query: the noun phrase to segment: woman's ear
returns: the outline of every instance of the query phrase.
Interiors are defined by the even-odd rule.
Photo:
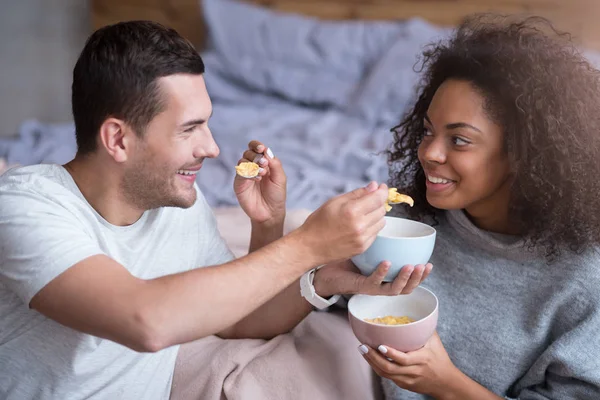
[[[117,162],[121,163],[127,160],[130,151],[132,136],[136,134],[131,130],[125,122],[119,119],[113,118],[107,118],[100,128],[100,142],[110,156]]]

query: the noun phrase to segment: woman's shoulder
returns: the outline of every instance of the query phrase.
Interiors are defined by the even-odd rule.
[[[584,286],[588,287],[599,294],[600,299],[600,269],[600,245],[592,245],[582,251],[578,252],[574,252],[568,249],[562,250],[560,257],[549,264],[548,267],[553,268],[557,274],[563,274],[572,279],[578,281]]]

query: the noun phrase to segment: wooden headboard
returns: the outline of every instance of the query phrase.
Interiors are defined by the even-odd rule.
[[[438,25],[453,26],[470,13],[491,11],[505,13],[524,13],[540,15],[549,18],[559,28],[572,34],[576,42],[600,51],[600,1],[596,0],[244,0],[277,10],[314,16],[326,19],[357,19],[380,20],[403,19],[418,16]],[[198,0],[92,0],[92,21],[94,29],[115,22],[134,19],[148,19],[157,21],[176,29],[201,49],[205,34]]]

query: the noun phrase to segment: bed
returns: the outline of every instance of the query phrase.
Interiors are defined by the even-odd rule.
[[[259,139],[269,146],[282,161],[288,175],[288,213],[286,232],[300,225],[307,215],[330,197],[366,184],[370,180],[387,181],[387,166],[383,152],[392,138],[389,131],[410,103],[419,77],[413,69],[418,52],[428,43],[449,34],[451,27],[469,13],[487,11],[534,13],[551,18],[560,28],[571,31],[593,61],[600,59],[595,51],[600,49],[600,26],[595,22],[600,13],[600,4],[591,0],[563,1],[555,0],[260,0],[245,2],[233,0],[92,0],[92,20],[95,28],[122,20],[152,19],[173,27],[196,45],[206,64],[205,80],[215,108],[210,125],[221,152],[219,159],[206,161],[197,182],[215,211],[223,235],[237,256],[245,255],[251,225],[239,208],[232,190],[233,168],[250,139]],[[318,355],[340,367],[309,371],[311,382],[326,381],[339,394],[330,398],[373,399],[381,397],[377,382],[354,348],[359,345],[342,321],[313,313],[290,335],[282,335],[277,342],[238,341],[225,344],[213,338],[193,344],[198,354],[209,354],[219,345],[232,359],[252,351],[254,358],[229,370],[217,361],[207,363],[192,376],[180,377],[179,381],[203,376],[202,384],[219,392],[228,388],[236,393],[221,393],[222,398],[243,399],[247,383],[241,378],[240,369],[262,377],[286,370],[286,356],[274,357],[274,350],[288,349],[306,361]],[[23,122],[17,138],[0,140],[0,170],[5,164],[64,163],[71,159],[76,151],[72,123],[50,124],[33,119]],[[292,386],[296,392],[282,394],[277,398],[296,398],[305,386]],[[358,385],[348,387],[349,380]],[[295,367],[302,373],[302,365]]]
[[[468,13],[488,11],[537,13],[551,18],[562,28],[572,32],[589,47],[600,46],[600,29],[594,20],[600,13],[600,3],[581,0],[566,3],[559,0],[428,0],[414,1],[392,0],[259,0],[244,2],[225,0],[127,0],[123,1],[97,0],[93,3],[93,22],[95,26],[130,18],[153,18],[176,28],[194,42],[202,52],[207,66],[207,85],[216,108],[211,126],[222,152],[220,160],[209,162],[198,182],[211,204],[216,207],[237,205],[232,192],[232,170],[248,140],[256,138],[271,146],[283,161],[289,178],[288,208],[316,208],[333,195],[353,189],[372,180],[383,181],[387,179],[387,165],[381,153],[392,139],[388,129],[396,124],[411,99],[418,76],[413,70],[416,56],[424,45],[444,35]]]
[[[244,2],[229,0],[92,0],[92,16],[93,28],[126,19],[152,19],[174,27],[196,44],[206,63],[206,81],[215,107],[211,125],[215,138],[221,149],[220,159],[207,161],[197,182],[213,207],[235,207],[237,203],[232,190],[233,168],[249,139],[260,139],[273,149],[283,162],[289,177],[288,208],[314,209],[333,195],[353,189],[371,180],[386,181],[387,167],[382,152],[391,141],[389,128],[397,122],[411,99],[418,76],[413,70],[417,55],[424,45],[447,34],[451,26],[471,12],[488,11],[537,13],[553,19],[559,27],[570,30],[587,49],[600,48],[600,27],[594,21],[600,13],[600,3],[584,0],[565,2],[557,0],[295,0],[259,0]],[[0,141],[0,155],[10,163],[66,162],[74,155],[75,149],[72,124],[46,124],[42,121],[30,120],[22,124],[18,139]]]

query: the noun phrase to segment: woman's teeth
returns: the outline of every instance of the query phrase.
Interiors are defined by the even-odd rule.
[[[187,175],[196,175],[198,171],[192,171],[182,170],[178,170],[177,172],[178,174]]]
[[[452,182],[453,181],[441,178],[429,176],[427,176],[428,181],[435,184],[444,184]]]

